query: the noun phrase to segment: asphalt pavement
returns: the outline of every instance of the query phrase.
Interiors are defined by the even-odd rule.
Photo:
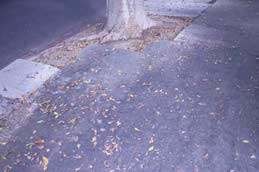
[[[7,65],[16,59],[21,57],[25,54],[41,51],[56,42],[61,40],[70,35],[76,33],[85,28],[87,24],[91,24],[96,22],[105,16],[105,0],[73,0],[75,1],[67,0],[22,0],[24,1],[16,0],[2,0],[0,3],[0,69]]]
[[[51,81],[46,83],[40,91],[34,102],[38,107],[32,110],[33,114],[25,125],[17,130],[8,143],[1,143],[0,150],[0,166],[4,171],[27,172],[71,172],[104,171],[115,172],[119,171],[168,172],[259,172],[259,113],[258,96],[259,70],[258,45],[259,37],[257,31],[259,27],[258,17],[259,1],[227,0],[218,0],[181,32],[173,42],[167,41],[158,41],[149,45],[141,52],[117,49],[103,45],[92,45],[85,48],[73,63],[65,68]]]

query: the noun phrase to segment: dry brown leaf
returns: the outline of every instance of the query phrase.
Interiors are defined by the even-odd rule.
[[[33,143],[36,144],[44,144],[45,142],[45,141],[41,139],[42,140],[37,140]]]

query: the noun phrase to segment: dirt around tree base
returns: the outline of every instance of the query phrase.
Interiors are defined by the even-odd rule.
[[[69,38],[59,42],[45,50],[37,54],[32,55],[28,55],[27,59],[28,58],[34,61],[51,65],[61,69],[65,67],[67,65],[72,62],[82,49],[91,44],[98,43],[98,40],[94,39],[92,40],[88,40],[80,39],[89,36],[93,34],[96,34],[101,31],[104,25],[104,22],[101,22],[87,28],[83,31],[77,34],[72,36]]]
[[[171,40],[173,41],[174,39],[179,33],[181,31],[187,26],[189,25],[189,23],[193,20],[190,18],[177,17],[157,16],[152,16],[152,19],[159,21],[163,23],[162,25],[152,27],[143,31],[141,37],[139,38],[125,40],[111,41],[105,42],[104,44],[110,45],[116,48],[120,48],[125,49],[136,51],[142,51],[145,47],[147,45],[157,40]]]

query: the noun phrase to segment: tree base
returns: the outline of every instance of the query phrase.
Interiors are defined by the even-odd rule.
[[[126,29],[120,29],[119,31],[115,30],[113,30],[109,32],[105,30],[102,31],[96,34],[89,36],[85,38],[80,39],[83,40],[88,41],[97,40],[98,40],[99,43],[103,43],[115,41],[126,40],[134,38],[140,38],[142,35],[143,30],[140,32],[136,32],[134,31],[130,32]]]
[[[106,43],[113,46],[125,49],[131,49],[137,51],[141,50],[147,44],[156,40],[162,39],[165,40],[173,40],[180,31],[190,23],[191,19],[189,18],[170,17],[166,16],[152,16],[151,20],[152,20],[151,24],[145,29],[140,29],[137,27],[119,27],[117,26],[109,31],[108,31],[107,27],[100,32],[94,35],[82,39],[89,41],[102,44]]]

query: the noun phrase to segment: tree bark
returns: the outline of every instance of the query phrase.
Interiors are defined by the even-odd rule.
[[[142,31],[155,25],[155,22],[148,17],[146,12],[144,8],[144,0],[107,0],[107,17],[108,17],[105,29],[109,34],[107,39],[114,40],[133,38],[141,36]]]

